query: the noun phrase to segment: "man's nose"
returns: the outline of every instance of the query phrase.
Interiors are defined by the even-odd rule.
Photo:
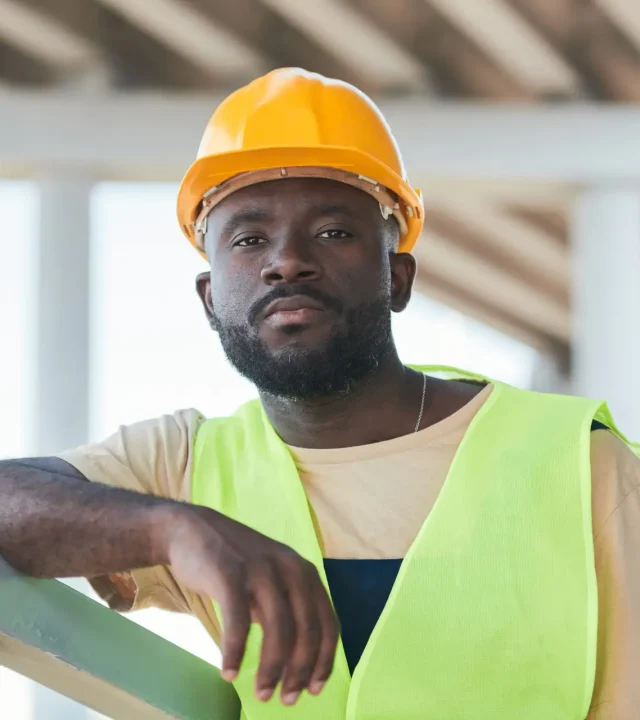
[[[284,283],[288,284],[303,281],[311,281],[319,279],[321,275],[321,267],[310,251],[305,240],[296,240],[292,238],[273,245],[273,249],[267,263],[261,272],[261,278],[265,284],[272,285]]]

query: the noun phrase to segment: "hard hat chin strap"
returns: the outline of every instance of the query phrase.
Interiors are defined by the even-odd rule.
[[[378,202],[382,216],[386,220],[393,216],[398,223],[401,237],[405,236],[408,230],[406,215],[413,216],[413,209],[397,198],[394,193],[373,179],[336,168],[324,167],[285,167],[251,171],[236,175],[204,193],[199,214],[193,226],[195,235],[196,247],[204,253],[204,240],[207,230],[207,220],[212,209],[228,196],[241,189],[261,182],[280,180],[288,178],[316,178],[334,180],[358,188],[375,198]]]

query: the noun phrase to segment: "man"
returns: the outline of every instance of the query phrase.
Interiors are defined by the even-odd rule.
[[[405,368],[395,351],[389,318],[408,304],[416,267],[410,252],[422,229],[422,203],[407,181],[394,139],[374,104],[354,88],[298,69],[274,71],[230,96],[216,111],[179,193],[178,212],[183,231],[212,266],[196,280],[206,315],[235,368],[254,382],[261,397],[230,418],[205,419],[193,409],[120,429],[112,438],[53,457],[0,463],[0,551],[15,567],[38,577],[87,576],[115,610],[153,605],[196,614],[222,649],[224,677],[235,683],[247,718],[459,719],[565,720],[637,718],[640,696],[635,669],[640,666],[640,464],[601,403],[524,392],[461,372]],[[194,372],[209,372],[194,358]]]

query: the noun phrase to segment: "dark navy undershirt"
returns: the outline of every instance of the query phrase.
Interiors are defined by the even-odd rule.
[[[373,630],[387,601],[403,559],[363,560],[324,559],[324,566],[334,605],[341,624],[342,632],[342,640],[349,668],[352,673],[359,660]],[[591,430],[608,429],[601,423],[593,421]]]

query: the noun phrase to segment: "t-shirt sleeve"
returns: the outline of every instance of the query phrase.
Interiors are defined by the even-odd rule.
[[[595,563],[598,585],[598,632],[596,678],[589,720],[619,720],[636,718],[640,704],[640,685],[637,674],[640,663],[640,459],[616,436],[607,430],[598,430],[591,435],[592,506]]]
[[[172,414],[126,426],[121,426],[116,433],[101,442],[87,444],[64,452],[58,456],[81,472],[89,481],[152,495],[188,502],[190,497],[193,439],[203,417],[197,410],[183,410]],[[123,611],[154,607],[180,612],[188,612],[188,603],[167,567],[153,567],[89,579],[93,588],[114,610]]]

